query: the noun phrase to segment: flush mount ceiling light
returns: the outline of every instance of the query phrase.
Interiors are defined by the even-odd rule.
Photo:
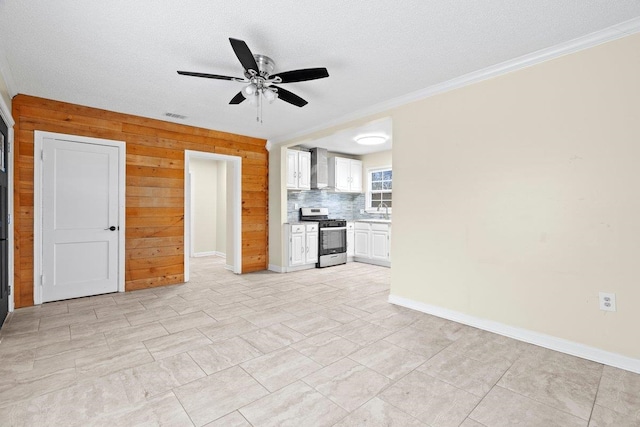
[[[251,106],[257,106],[257,121],[262,123],[262,97],[270,104],[277,99],[281,100],[298,107],[302,107],[307,104],[307,101],[287,90],[275,85],[279,84],[300,82],[325,78],[329,76],[327,68],[316,68],[300,69],[273,74],[275,67],[274,61],[265,55],[253,54],[245,42],[239,39],[229,38],[231,45],[244,70],[244,78],[233,77],[220,75],[185,71],[178,71],[178,74],[183,75],[238,82],[246,84],[241,91],[232,98],[229,104],[241,104],[246,98]]]
[[[355,138],[355,140],[358,144],[365,145],[377,145],[382,144],[387,140],[387,136],[377,135],[363,135]]]

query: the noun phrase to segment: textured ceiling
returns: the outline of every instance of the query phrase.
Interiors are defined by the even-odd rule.
[[[0,0],[0,51],[12,94],[21,93],[268,139],[279,139],[347,116],[375,105],[495,64],[546,48],[640,16],[640,0],[548,0],[526,1],[485,0],[475,1],[426,0],[324,1],[247,0],[243,2],[203,0],[181,1],[77,0]],[[242,77],[241,67],[229,44],[228,37],[243,39],[255,53],[266,54],[276,61],[276,71],[323,66],[329,69],[330,78],[282,85],[310,102],[302,109],[280,101],[264,106],[262,125],[255,121],[255,108],[246,103],[228,106],[229,101],[242,87],[240,83],[178,76],[177,69]],[[166,111],[187,116],[184,121],[165,118]]]

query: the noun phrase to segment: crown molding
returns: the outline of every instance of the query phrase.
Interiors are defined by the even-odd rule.
[[[463,87],[522,69],[583,50],[640,32],[640,17],[638,17],[590,34],[518,57],[435,85],[356,111],[339,119],[329,121],[312,128],[269,140],[273,146],[317,132],[386,111],[439,94]]]
[[[10,129],[11,128],[15,125],[15,122],[13,118],[11,113],[11,109],[7,106],[3,98],[1,96],[0,99],[0,116]]]
[[[0,76],[4,81],[7,88],[8,93],[11,98],[16,94],[14,90],[15,86],[6,57],[3,50],[0,44]],[[15,123],[11,113],[11,110],[4,100],[4,98],[0,97],[0,114],[7,125],[11,128]]]
[[[8,93],[12,99],[17,94],[15,82],[13,78],[12,74],[10,70],[9,64],[4,51],[1,44],[0,47],[0,75],[4,80],[7,87]]]

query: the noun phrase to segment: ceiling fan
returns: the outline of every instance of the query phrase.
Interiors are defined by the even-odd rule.
[[[277,98],[299,107],[305,106],[308,102],[297,95],[275,84],[301,82],[329,77],[327,68],[312,68],[295,70],[272,74],[276,65],[272,59],[264,55],[253,54],[245,42],[239,39],[229,38],[232,47],[244,70],[244,78],[233,77],[220,75],[185,71],[177,71],[177,74],[198,77],[234,81],[246,84],[244,88],[232,98],[229,104],[239,104],[248,99],[251,104],[261,107],[261,98],[264,97],[270,104]],[[261,121],[259,113],[256,120]]]

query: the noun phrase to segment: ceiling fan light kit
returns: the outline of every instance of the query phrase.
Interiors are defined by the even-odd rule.
[[[275,62],[267,56],[258,54],[253,54],[244,41],[238,39],[230,38],[230,42],[235,53],[244,69],[244,78],[241,78],[196,72],[178,71],[178,74],[199,77],[240,82],[247,85],[231,99],[230,104],[240,104],[247,98],[250,105],[257,106],[256,121],[262,123],[262,98],[266,99],[269,104],[279,98],[286,102],[299,107],[306,105],[307,101],[287,90],[277,86],[275,84],[299,82],[325,78],[329,76],[327,68],[314,68],[294,70],[276,74],[272,74],[275,68]]]

